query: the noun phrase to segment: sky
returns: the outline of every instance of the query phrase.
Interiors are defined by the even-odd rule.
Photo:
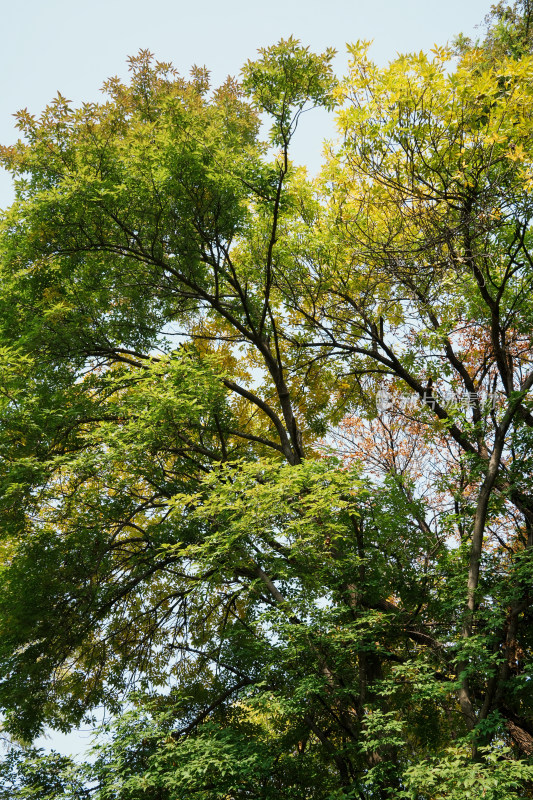
[[[161,61],[170,61],[185,76],[193,63],[210,68],[214,85],[222,82],[228,74],[237,75],[243,62],[256,56],[256,50],[292,35],[317,52],[331,46],[337,50],[336,69],[341,75],[347,63],[345,43],[360,39],[373,40],[371,55],[382,66],[399,53],[424,50],[450,41],[459,31],[474,37],[483,33],[474,27],[483,21],[492,0],[271,0],[259,3],[254,0],[187,0],[153,0],[149,3],[138,0],[23,0],[16,2],[0,1],[4,34],[0,51],[0,144],[12,144],[18,137],[12,114],[24,107],[37,116],[58,90],[76,105],[102,98],[99,89],[106,78],[115,75],[127,78],[127,57],[147,47]],[[333,119],[324,112],[312,112],[302,123],[297,135],[295,158],[315,172],[320,162],[322,139],[335,135]],[[71,754],[86,750],[89,739],[87,731],[65,736],[53,735],[38,743]],[[10,177],[0,170],[0,208],[5,208],[12,200]]]
[[[147,47],[161,61],[171,61],[181,74],[187,75],[192,64],[204,65],[211,70],[213,84],[221,83],[228,74],[237,75],[243,63],[260,48],[292,35],[317,52],[331,45],[338,51],[336,66],[340,74],[347,64],[345,43],[363,39],[373,40],[372,57],[382,65],[399,53],[429,49],[436,43],[441,45],[461,31],[471,36],[488,11],[491,0],[323,0],[226,0],[220,3],[213,0],[153,0],[149,3],[138,0],[20,0],[16,2],[0,1],[4,34],[0,51],[0,144],[10,144],[18,138],[12,113],[24,107],[37,116],[58,91],[76,105],[102,98],[100,88],[105,79],[113,75],[127,78],[127,57]],[[322,140],[335,134],[333,118],[324,111],[316,111],[306,119],[297,135],[294,157],[315,172],[319,166]],[[10,176],[0,169],[0,208],[5,208],[12,200]]]

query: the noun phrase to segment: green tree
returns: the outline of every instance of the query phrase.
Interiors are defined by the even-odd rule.
[[[17,200],[4,216],[1,243],[0,331],[2,382],[0,429],[2,548],[0,583],[0,700],[9,732],[27,742],[47,725],[68,731],[102,703],[116,715],[94,763],[79,773],[100,800],[218,799],[455,798],[484,794],[494,800],[531,796],[533,742],[531,683],[532,626],[531,371],[531,57],[491,62],[471,51],[452,75],[445,69],[449,51],[400,59],[381,71],[354,45],[349,76],[339,86],[332,73],[332,51],[317,56],[292,39],[267,49],[243,68],[242,80],[210,91],[206,70],[195,68],[187,81],[143,51],[131,61],[131,82],[108,81],[108,101],[75,110],[60,95],[38,120],[18,114],[25,140],[2,153],[16,180]],[[343,141],[315,182],[290,160],[290,140],[306,109],[337,104]],[[47,765],[32,752],[19,770],[21,799],[30,764]],[[469,391],[469,407],[443,401],[443,392]],[[259,122],[266,114],[271,125],[268,143],[259,140]],[[77,796],[66,782],[52,789],[58,799]],[[406,410],[403,398],[408,390],[422,402]]]
[[[531,52],[533,40],[533,5],[530,0],[517,0],[511,5],[507,2],[501,1],[491,6],[491,11],[485,16],[485,35],[483,39],[473,42],[470,38],[460,34],[454,42],[457,54],[465,54],[475,48],[483,52],[484,56],[493,59],[499,59],[509,55],[515,58],[519,58],[523,55]]]
[[[39,750],[34,749],[10,748],[0,764],[0,799],[7,800],[22,798],[26,800],[55,800],[60,797],[67,797],[71,800],[86,800],[91,794],[84,782],[82,772],[69,758],[56,753],[44,754]]]

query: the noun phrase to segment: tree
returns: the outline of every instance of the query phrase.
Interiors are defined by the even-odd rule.
[[[90,773],[96,796],[105,799],[165,798],[456,798],[470,792],[497,800],[531,796],[533,740],[531,690],[531,400],[530,206],[531,122],[530,56],[490,63],[472,51],[453,74],[446,72],[447,51],[402,58],[380,71],[356,45],[348,78],[338,86],[331,69],[332,51],[317,56],[290,38],[244,66],[242,78],[210,93],[206,71],[195,67],[188,82],[144,51],[131,61],[132,83],[107,82],[108,102],[75,110],[60,95],[37,121],[24,110],[18,118],[26,140],[2,153],[16,179],[17,199],[3,220],[1,270],[2,403],[0,437],[3,530],[0,605],[0,700],[11,734],[28,741],[47,724],[66,731],[104,703],[117,717]],[[305,110],[338,104],[343,141],[315,183],[290,161],[290,141]],[[469,408],[443,399],[443,392],[469,391]],[[269,143],[258,140],[261,114],[271,120]],[[66,782],[55,797],[74,796]],[[403,402],[408,390],[421,402]]]
[[[490,59],[500,59],[509,55],[515,58],[519,58],[525,54],[531,52],[531,48],[533,33],[533,6],[530,0],[517,0],[511,5],[502,0],[492,6],[490,11],[485,18],[485,26],[486,30],[484,39],[475,42],[475,47],[480,50]],[[467,53],[472,50],[474,44],[471,39],[461,34],[455,39],[455,46],[458,54]]]
[[[345,147],[333,161],[329,175],[336,225],[328,223],[341,248],[333,257],[342,264],[329,306],[322,304],[312,323],[323,330],[322,343],[306,341],[301,344],[353,356],[355,374],[372,373],[390,386],[393,416],[403,415],[394,397],[403,390],[418,394],[423,410],[416,416],[448,455],[432,488],[448,492],[450,510],[457,514],[458,532],[467,546],[468,573],[461,638],[468,653],[472,637],[486,635],[479,613],[495,613],[490,571],[483,587],[484,536],[490,549],[515,561],[505,584],[514,586],[497,634],[491,625],[486,640],[487,653],[507,653],[497,678],[493,664],[489,669],[484,687],[469,688],[470,671],[479,679],[478,653],[458,658],[459,698],[465,718],[471,728],[496,711],[503,712],[519,622],[529,603],[530,582],[521,570],[531,568],[533,505],[530,493],[531,402],[526,399],[533,383],[529,297],[532,278],[529,245],[531,210],[529,179],[529,85],[520,78],[531,66],[530,56],[486,66],[483,54],[472,53],[451,77],[444,72],[446,53],[437,51],[431,62],[424,55],[400,59],[384,71],[378,70],[355,48],[352,71],[342,90],[347,104],[340,116],[345,132]],[[469,413],[452,402],[459,390],[468,397]],[[525,723],[526,752],[532,744],[530,723]],[[480,708],[476,710],[473,694],[484,697]],[[460,507],[469,504],[465,521]],[[510,728],[517,723],[511,711]]]
[[[83,783],[83,777],[78,766],[67,757],[54,753],[44,755],[36,749],[10,748],[0,766],[0,774],[2,781],[0,788],[0,799],[5,800],[13,800],[13,798],[22,798],[34,800],[54,800],[59,797],[68,797],[72,800],[86,800],[90,795],[90,791]]]

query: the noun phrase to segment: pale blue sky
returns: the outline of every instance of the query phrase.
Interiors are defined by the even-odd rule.
[[[37,115],[58,90],[75,103],[99,99],[100,84],[110,75],[127,75],[126,57],[148,47],[159,60],[171,61],[185,75],[193,62],[210,68],[214,83],[221,82],[227,74],[237,74],[244,61],[255,56],[256,49],[293,35],[316,51],[332,46],[338,50],[337,67],[340,73],[346,64],[345,42],[360,39],[374,39],[372,55],[380,64],[392,59],[397,53],[431,48],[434,43],[443,44],[459,32],[475,35],[474,25],[482,22],[492,0],[299,0],[272,0],[260,3],[253,0],[227,0],[223,3],[212,0],[153,0],[149,3],[138,0],[19,0],[15,3],[4,0],[2,9],[3,39],[0,51],[0,143],[9,144],[17,138],[11,114],[24,106]],[[319,164],[322,137],[332,135],[334,124],[323,115],[307,115],[298,134],[296,158],[314,170]],[[66,753],[85,750],[88,737],[73,734],[68,737],[54,736],[46,743]],[[11,200],[10,178],[0,171],[0,207],[5,207]]]
[[[127,74],[126,57],[148,47],[159,60],[171,60],[179,71],[186,74],[193,63],[208,66],[215,83],[221,82],[227,74],[237,74],[244,61],[255,55],[257,49],[292,34],[317,51],[333,45],[338,51],[337,66],[341,72],[346,64],[345,42],[359,39],[374,39],[372,53],[377,62],[384,63],[400,52],[431,48],[434,43],[443,44],[461,30],[470,34],[488,11],[491,0],[320,0],[271,0],[259,3],[254,0],[203,0],[153,0],[149,3],[138,0],[22,0],[2,3],[3,42],[0,51],[0,143],[9,144],[17,138],[12,115],[18,109],[26,107],[33,113],[39,113],[58,90],[75,104],[100,98],[99,89],[106,77]],[[306,118],[298,135],[296,157],[315,170],[319,164],[322,138],[332,134],[333,124],[323,114]],[[10,178],[0,170],[0,207],[5,207],[11,200]]]

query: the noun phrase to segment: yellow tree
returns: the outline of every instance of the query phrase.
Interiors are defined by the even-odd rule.
[[[533,385],[531,217],[533,182],[531,56],[488,61],[478,50],[465,54],[456,70],[450,71],[451,52],[445,49],[400,58],[382,70],[368,59],[366,44],[352,46],[349,74],[339,90],[341,147],[331,153],[320,182],[329,204],[320,219],[324,243],[313,254],[312,281],[305,275],[311,251],[284,277],[292,289],[292,304],[307,321],[308,333],[297,338],[298,347],[330,362],[336,359],[346,376],[342,389],[353,409],[376,415],[376,406],[368,399],[380,391],[399,420],[405,415],[424,428],[429,447],[440,448],[445,442],[455,455],[470,492],[467,514],[457,521],[469,528],[463,593],[464,610],[458,623],[456,673],[461,686],[458,697],[469,728],[479,727],[492,713],[503,714],[515,742],[530,754],[533,750],[531,718],[520,718],[520,703],[514,706],[508,693],[508,677],[524,670],[524,661],[516,658],[517,640],[526,651],[531,644],[525,613],[530,601],[530,584],[522,570],[530,570],[533,539],[533,500],[530,481],[533,418],[529,392]],[[516,588],[503,600],[501,627],[487,638],[485,660],[495,657],[480,683],[472,644],[484,631],[483,617],[496,601],[490,585],[490,554],[497,550],[508,564],[508,581]],[[498,518],[499,536],[490,536],[490,521]],[[501,514],[506,521],[502,535]]]

